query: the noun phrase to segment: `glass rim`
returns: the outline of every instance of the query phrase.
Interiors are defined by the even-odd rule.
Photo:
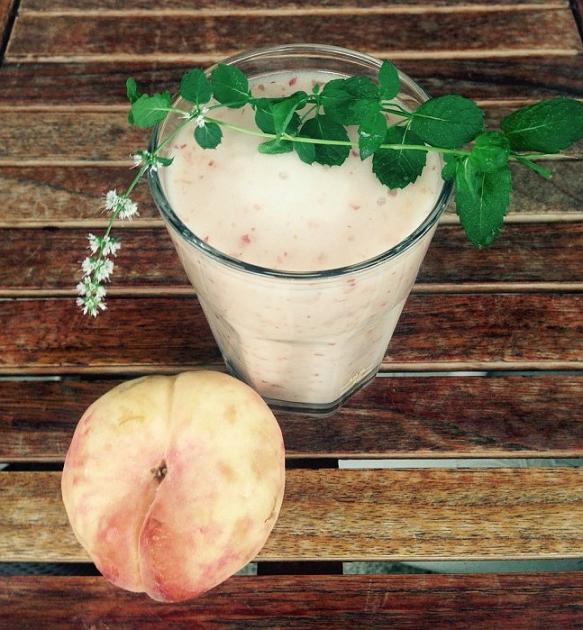
[[[450,199],[453,186],[452,181],[444,181],[440,192],[431,211],[420,225],[399,243],[371,258],[349,265],[314,271],[290,271],[274,269],[246,262],[228,255],[205,242],[189,229],[176,214],[170,204],[164,192],[157,170],[149,169],[148,180],[150,191],[161,215],[185,241],[207,256],[217,260],[226,265],[256,275],[296,280],[320,278],[331,278],[372,268],[407,251],[433,227],[445,209]],[[229,57],[219,62],[229,65],[279,53],[286,53],[291,56],[305,56],[309,54],[329,54],[334,56],[343,55],[347,60],[354,59],[374,67],[380,68],[382,61],[370,55],[342,47],[314,44],[288,44],[252,49]],[[423,102],[430,98],[429,94],[404,72],[398,70],[400,82],[406,84],[420,96]],[[159,134],[166,122],[167,118],[153,128],[148,149],[153,152],[157,146]],[[218,64],[214,64],[205,70],[208,75]]]

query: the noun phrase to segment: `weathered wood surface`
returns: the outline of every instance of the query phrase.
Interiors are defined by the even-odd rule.
[[[103,164],[98,166],[65,166],[48,164],[39,166],[0,166],[0,226],[36,225],[104,226],[108,219],[101,211],[105,192],[113,188],[122,189],[127,186],[130,175],[128,167]],[[548,181],[520,166],[512,165],[514,191],[507,221],[571,219],[583,218],[583,179],[581,175],[582,161],[546,162],[545,166],[553,172],[553,179]],[[137,187],[133,195],[140,208],[140,214],[132,224],[163,225],[146,184]],[[443,219],[447,222],[456,221],[452,203]],[[135,146],[143,146],[143,139]]]
[[[144,62],[137,60],[132,62],[54,63],[7,63],[0,70],[0,106],[86,106],[91,104],[126,105],[125,82],[128,76],[134,76],[145,92],[159,91],[167,89],[175,90],[183,73],[194,64],[181,62],[166,63],[159,61]],[[478,100],[512,100],[524,102],[560,95],[578,98],[583,97],[583,60],[581,56],[546,56],[519,58],[495,58],[477,60],[449,59],[399,60],[397,65],[435,96],[447,93],[459,93]],[[202,58],[196,65],[211,65],[212,59],[206,62]]]
[[[583,406],[583,376],[520,376],[493,378],[444,377],[398,378],[386,376],[378,377],[333,415],[317,419],[299,414],[275,412],[282,428],[288,458],[409,457],[583,457],[583,419],[579,411]],[[62,461],[78,420],[86,408],[98,397],[123,380],[117,379],[80,380],[66,377],[60,382],[16,381],[0,382],[0,461]]]
[[[462,3],[457,0],[436,0],[429,5],[426,0],[397,0],[392,7],[382,0],[212,0],[197,0],[196,5],[190,0],[158,0],[154,5],[148,0],[53,0],[49,3],[44,0],[21,0],[21,13],[35,12],[50,13],[57,12],[76,13],[80,11],[91,11],[114,10],[122,13],[140,10],[149,13],[159,11],[180,10],[194,13],[212,10],[237,13],[248,11],[284,11],[288,9],[309,11],[323,7],[334,12],[339,10],[350,11],[357,9],[369,10],[402,11],[407,8],[425,10],[430,7],[442,7],[457,10],[478,7],[487,8],[488,4],[487,0],[466,0]],[[540,5],[545,8],[568,8],[568,0],[507,0],[496,4],[509,11],[524,8],[520,5]]]
[[[79,628],[158,627],[162,623],[173,627],[254,628],[335,629],[356,626],[367,628],[428,628],[445,629],[470,627],[476,630],[491,630],[494,626],[519,629],[580,628],[583,612],[583,573],[557,574],[502,575],[404,575],[234,577],[199,599],[184,603],[160,605],[139,594],[128,593],[112,586],[100,577],[26,577],[0,578],[0,622],[7,621],[10,628]]]
[[[212,62],[228,53],[262,43],[316,39],[346,45],[398,60],[397,64],[436,95],[452,90],[487,102],[489,122],[495,124],[511,105],[554,95],[583,96],[583,46],[567,0],[520,0],[492,5],[480,0],[423,2],[256,0],[127,0],[23,0],[0,78],[0,226],[9,227],[0,234],[0,290],[68,291],[84,247],[85,227],[104,223],[97,213],[104,191],[127,182],[128,170],[120,163],[145,142],[145,132],[129,129],[125,120],[123,82],[131,74],[151,90],[175,84],[185,67]],[[260,558],[266,560],[550,558],[583,556],[583,469],[409,470],[291,470],[282,517]],[[353,623],[381,627],[566,627],[583,626],[582,573],[538,576],[380,576],[235,578],[195,603],[166,607],[111,587],[100,578],[0,578],[0,627],[145,626],[150,623],[213,624],[218,627],[342,627]],[[76,421],[85,405],[120,379],[105,379],[105,373],[171,372],[192,365],[222,364],[196,300],[185,297],[112,298],[109,311],[96,322],[80,317],[72,299],[41,299],[0,300],[0,373],[97,373],[98,379],[0,383],[0,459],[61,461]],[[317,419],[280,414],[289,457],[578,456],[583,449],[581,377],[566,375],[487,378],[451,377],[378,378],[331,418]],[[581,295],[566,292],[536,293],[532,284],[525,294],[413,294],[383,365],[390,369],[582,367]],[[459,227],[441,227],[420,278],[424,284],[449,283],[467,292],[462,283],[580,283],[582,186],[579,161],[551,165],[557,176],[549,183],[516,171],[511,222],[497,246],[478,257],[462,242]],[[70,531],[59,495],[59,473],[0,472],[0,561],[88,560]],[[143,229],[126,229],[117,284],[159,290],[186,286],[144,185],[138,192]],[[24,228],[52,224],[75,228],[55,231]]]
[[[38,112],[29,110],[19,111],[12,110],[1,112],[3,124],[0,128],[0,165],[26,164],[27,161],[34,160],[42,165],[58,162],[126,161],[131,166],[131,154],[145,146],[149,140],[149,131],[128,125],[126,111],[83,111],[69,110],[61,111],[50,109]],[[514,109],[505,106],[491,105],[486,108],[486,123],[494,127],[499,123],[500,119]],[[582,155],[583,142],[564,153]]]
[[[583,222],[571,224],[567,230],[561,223],[539,224],[511,224],[506,226],[498,240],[491,248],[478,252],[469,243],[459,225],[444,225],[437,231],[419,275],[416,290],[426,290],[441,284],[449,284],[449,290],[472,290],[476,283],[495,283],[497,291],[505,290],[504,283],[509,283],[509,290],[514,290],[516,283],[523,283],[523,290],[534,290],[532,283],[550,283],[549,288],[561,289],[556,283],[573,283],[582,290],[581,261],[583,254]],[[40,291],[73,294],[81,274],[79,261],[87,251],[87,229],[46,229],[0,229],[0,295],[34,294]],[[123,233],[123,245],[116,259],[116,272],[112,287],[117,294],[139,289],[151,292],[183,291],[191,287],[165,228],[126,229]]]
[[[108,310],[96,319],[83,317],[72,298],[0,300],[0,345],[3,349],[0,359],[0,373],[34,373],[171,371],[183,368],[220,363],[219,354],[197,301],[189,296],[157,297],[110,298]],[[566,293],[540,294],[413,294],[407,303],[383,364],[386,369],[527,369],[580,368],[583,354],[583,321],[581,317],[583,295]],[[164,344],[159,343],[162,330]]]
[[[283,18],[275,13],[228,15],[208,15],[160,13],[102,15],[100,11],[88,16],[82,12],[72,16],[64,14],[48,15],[23,13],[18,19],[6,53],[7,60],[61,59],[123,56],[157,58],[163,56],[197,58],[222,58],[227,54],[249,48],[301,41],[322,42],[401,57],[488,56],[495,52],[502,55],[557,53],[569,55],[581,51],[583,47],[571,10],[566,7],[511,11],[486,9],[473,11],[421,12],[364,12],[356,11],[303,14],[293,11]]]
[[[580,557],[583,553],[583,468],[514,468],[510,469],[460,469],[378,470],[289,469],[286,476],[286,494],[279,519],[258,560],[383,560],[534,558]],[[0,500],[4,510],[0,524],[0,561],[87,561],[87,556],[76,540],[67,520],[60,494],[60,472],[13,472],[0,474]]]

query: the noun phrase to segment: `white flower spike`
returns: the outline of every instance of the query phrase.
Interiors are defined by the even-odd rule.
[[[119,212],[118,217],[121,219],[130,219],[138,214],[138,207],[137,203],[132,201],[128,198],[121,198],[119,205]]]

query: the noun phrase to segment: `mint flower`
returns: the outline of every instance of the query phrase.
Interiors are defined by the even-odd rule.
[[[82,264],[82,269],[85,275],[86,276],[92,278],[99,283],[108,280],[112,272],[113,272],[114,264],[110,259],[101,257],[97,258],[87,257]]]
[[[134,202],[125,195],[118,195],[115,189],[110,191],[106,194],[105,201],[105,208],[109,211],[116,217],[123,219],[130,219],[138,214],[138,208],[137,203]]]
[[[76,287],[78,293],[80,297],[77,298],[76,303],[82,310],[85,315],[89,314],[95,318],[100,311],[106,310],[106,305],[104,302],[106,291],[104,287],[98,283],[93,281],[90,277],[85,277]]]
[[[106,257],[110,255],[115,256],[121,247],[121,244],[119,240],[109,236],[98,237],[92,233],[88,234],[89,248],[92,254],[95,254],[99,252]]]

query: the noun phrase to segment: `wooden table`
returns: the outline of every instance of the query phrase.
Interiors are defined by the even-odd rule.
[[[234,577],[198,601],[164,606],[116,589],[95,575],[0,577],[0,627],[141,627],[180,622],[190,627],[207,622],[216,627],[383,627],[519,627],[562,628],[583,627],[583,572],[506,575],[338,575],[339,561],[570,558],[583,556],[583,468],[337,469],[338,458],[554,458],[583,456],[582,300],[583,190],[580,161],[548,165],[556,177],[548,183],[522,170],[514,172],[515,197],[503,235],[491,249],[478,253],[465,242],[452,209],[443,219],[377,380],[332,417],[320,419],[280,414],[288,455],[287,491],[280,520],[258,559],[260,576]],[[98,210],[104,191],[128,181],[128,154],[145,144],[145,133],[127,126],[123,83],[130,74],[150,88],[173,87],[185,68],[208,64],[238,50],[280,42],[315,41],[343,45],[392,59],[435,95],[454,90],[481,101],[493,123],[513,106],[553,95],[583,96],[582,17],[580,0],[455,1],[309,0],[127,0],[0,0],[0,27],[5,29],[0,85],[0,460],[10,464],[0,475],[0,562],[89,563],[67,524],[59,493],[59,470],[77,419],[90,401],[127,376],[220,365],[219,354],[144,185],[140,187],[141,218],[122,227],[124,242],[107,312],[95,321],[81,317],[74,304],[74,288],[88,230],[105,225]]]

